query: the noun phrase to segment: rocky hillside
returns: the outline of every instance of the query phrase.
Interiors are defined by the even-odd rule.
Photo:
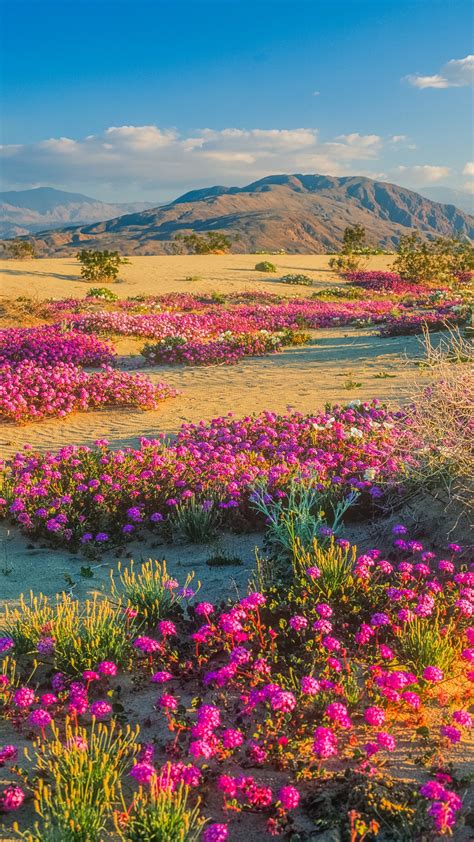
[[[233,247],[234,251],[244,252],[285,250],[294,253],[338,251],[345,227],[359,223],[365,227],[369,244],[393,247],[400,235],[416,230],[427,236],[451,236],[474,239],[474,218],[451,205],[436,203],[414,192],[392,184],[361,177],[335,178],[326,175],[272,175],[241,188],[217,186],[187,193],[167,205],[123,216],[96,224],[58,230],[38,235],[35,239],[38,253],[44,255],[66,255],[81,247],[118,249],[124,254],[157,254],[170,252],[172,239],[177,233],[214,231],[218,230],[239,238]]]
[[[8,191],[0,193],[0,238],[10,238],[70,225],[88,224],[113,218],[126,213],[144,210],[153,206],[147,203],[123,203],[113,204],[102,202],[84,195],[62,191],[47,187],[43,187],[22,191]]]

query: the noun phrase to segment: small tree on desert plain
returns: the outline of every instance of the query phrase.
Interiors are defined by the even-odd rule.
[[[4,256],[10,259],[27,259],[36,257],[35,247],[33,243],[29,241],[17,239],[4,241],[2,244]]]
[[[454,239],[438,238],[431,241],[422,238],[417,231],[410,234],[401,236],[397,248],[397,255],[393,264],[393,269],[399,273],[402,278],[413,281],[450,281],[459,273],[471,270],[474,266],[474,249],[471,243]]]
[[[329,266],[341,273],[346,272],[352,272],[363,268],[363,263],[362,256],[364,252],[366,233],[365,228],[358,224],[354,226],[347,226],[344,231],[341,254],[329,260]]]
[[[76,257],[81,265],[81,275],[84,280],[95,282],[100,281],[112,282],[117,280],[119,272],[121,266],[130,262],[127,259],[122,257],[118,251],[97,251],[84,249],[77,253]]]
[[[176,234],[173,244],[173,251],[180,254],[181,246],[195,254],[208,254],[228,252],[233,242],[237,241],[239,237],[232,239],[221,232],[212,232],[210,231],[201,236],[194,232],[187,234]]]

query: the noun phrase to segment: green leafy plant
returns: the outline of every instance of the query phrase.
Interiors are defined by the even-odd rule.
[[[81,265],[81,275],[84,280],[91,281],[115,281],[118,277],[121,266],[130,263],[127,259],[122,257],[118,251],[99,251],[83,249],[77,253],[76,257]]]
[[[462,647],[460,639],[456,632],[455,623],[446,623],[438,616],[432,616],[428,618],[421,618],[417,617],[410,622],[403,625],[399,637],[401,649],[405,656],[407,663],[411,664],[419,675],[427,666],[435,666],[444,671],[448,671],[455,660],[459,657]]]
[[[174,239],[173,244],[173,250],[178,253],[182,247],[195,254],[202,254],[223,253],[228,252],[232,244],[237,238],[232,239],[221,232],[209,231],[203,235],[199,235],[194,232],[187,234],[177,234]]]
[[[277,273],[277,267],[272,263],[268,261],[263,261],[255,264],[255,270],[258,271],[268,273]]]
[[[299,547],[311,547],[315,540],[323,544],[327,542],[324,533],[330,519],[330,530],[334,535],[340,530],[345,512],[352,506],[358,496],[354,493],[349,495],[344,499],[332,504],[326,495],[321,493],[317,478],[307,480],[299,477],[290,482],[285,499],[274,499],[264,485],[256,486],[251,495],[252,506],[265,517],[266,529],[266,543],[277,558],[292,558]],[[328,518],[324,509],[327,503],[332,510],[332,517]]]
[[[13,239],[2,242],[4,257],[11,259],[29,259],[37,257],[36,256],[35,244],[26,240],[17,239]]]
[[[312,286],[313,282],[309,276],[302,274],[288,274],[279,278],[280,282],[291,285],[295,285]]]
[[[90,298],[94,298],[105,301],[114,302],[118,300],[118,295],[106,287],[92,287],[87,291],[86,297]]]
[[[168,574],[165,561],[150,560],[141,565],[140,571],[136,570],[133,560],[125,569],[118,563],[118,584],[112,570],[111,575],[111,592],[113,597],[119,601],[126,600],[128,606],[138,612],[138,621],[142,620],[149,626],[155,626],[159,620],[172,616],[180,609],[183,599],[176,591],[174,580]],[[184,584],[184,591],[189,586],[195,574],[189,574]]]

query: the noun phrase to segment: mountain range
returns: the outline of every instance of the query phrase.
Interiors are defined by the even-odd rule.
[[[111,204],[80,194],[67,192],[47,187],[41,187],[28,190],[0,192],[0,238],[10,238],[56,228],[61,228],[67,225],[82,225],[113,218],[128,213],[144,210],[154,205],[144,202]]]
[[[177,233],[221,231],[236,239],[233,251],[247,252],[284,250],[295,253],[316,252],[333,252],[339,250],[346,225],[362,224],[365,228],[368,243],[393,249],[400,236],[416,230],[426,237],[457,237],[461,239],[474,239],[474,218],[450,203],[438,203],[402,187],[360,176],[338,178],[330,176],[293,174],[268,176],[243,187],[215,186],[188,192],[168,204],[122,215],[100,222],[36,233],[34,239],[38,255],[68,255],[80,248],[116,249],[127,255],[170,253],[173,239]]]

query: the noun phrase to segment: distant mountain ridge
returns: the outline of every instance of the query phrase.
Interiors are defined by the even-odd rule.
[[[243,187],[214,186],[188,192],[166,205],[121,216],[94,224],[39,233],[35,238],[38,253],[42,255],[66,255],[80,247],[119,249],[124,255],[170,253],[176,233],[222,231],[238,239],[232,250],[243,252],[284,250],[296,253],[337,251],[341,245],[344,230],[347,225],[361,224],[365,227],[369,244],[392,248],[401,235],[416,230],[428,237],[443,236],[474,240],[474,218],[450,204],[440,204],[399,186],[358,176],[337,178],[333,176],[293,174],[268,176]]]
[[[103,202],[81,194],[62,191],[47,187],[42,187],[23,191],[8,191],[0,192],[0,238],[10,238],[55,228],[62,228],[66,224],[87,224],[112,218],[127,213],[144,210],[154,206],[150,203],[122,203],[114,204]]]

